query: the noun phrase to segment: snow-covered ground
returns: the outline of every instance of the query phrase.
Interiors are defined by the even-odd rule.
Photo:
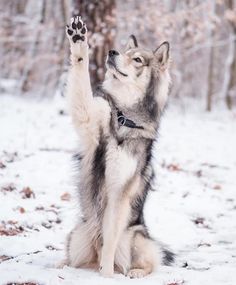
[[[66,267],[57,270],[54,266],[64,258],[63,245],[66,235],[73,226],[77,215],[76,201],[72,180],[73,175],[71,157],[77,143],[77,139],[68,116],[59,113],[57,101],[35,101],[22,99],[11,96],[0,96],[0,103],[0,284],[6,284],[31,282],[35,284],[66,285],[85,284],[132,284],[179,285],[183,284],[200,285],[236,285],[236,191],[235,187],[236,173],[236,157],[235,153],[236,139],[236,113],[218,109],[211,113],[204,112],[200,104],[194,101],[181,107],[170,101],[170,106],[163,118],[154,160],[157,174],[156,191],[151,193],[145,208],[146,220],[152,235],[169,245],[177,254],[176,266],[170,267],[161,267],[158,271],[143,279],[131,280],[121,275],[116,274],[113,279],[103,279],[97,272]]]

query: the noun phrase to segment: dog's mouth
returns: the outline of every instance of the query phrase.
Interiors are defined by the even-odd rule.
[[[108,57],[107,61],[108,67],[114,69],[116,72],[125,77],[128,77],[128,75],[119,70],[114,60],[109,57]],[[113,76],[116,78],[117,78],[115,75]]]

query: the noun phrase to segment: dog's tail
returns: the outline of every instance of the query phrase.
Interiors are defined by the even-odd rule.
[[[176,254],[166,247],[162,248],[163,255],[162,260],[162,264],[168,266],[172,265],[175,262]]]
[[[161,252],[162,258],[162,262],[161,262],[163,265],[170,266],[174,264],[176,258],[176,254],[171,250],[168,247],[168,246],[160,242],[158,242],[158,245]]]

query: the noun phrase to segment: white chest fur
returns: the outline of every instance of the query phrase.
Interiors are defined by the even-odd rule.
[[[114,142],[110,142],[109,146],[107,150],[106,159],[106,171],[105,175],[106,179],[106,186],[109,188],[107,189],[112,188],[117,189],[117,191],[121,191],[122,187],[133,177],[137,168],[137,159],[130,155],[126,150],[119,146]]]

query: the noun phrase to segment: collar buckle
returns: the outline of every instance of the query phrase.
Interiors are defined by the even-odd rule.
[[[119,115],[118,113],[117,117],[118,115],[117,119],[120,126],[125,126],[126,124],[127,118],[122,114]]]
[[[117,109],[117,119],[119,126],[124,126],[130,128],[145,129],[141,126],[137,126],[136,123],[129,119],[125,116],[123,114],[120,110]]]

